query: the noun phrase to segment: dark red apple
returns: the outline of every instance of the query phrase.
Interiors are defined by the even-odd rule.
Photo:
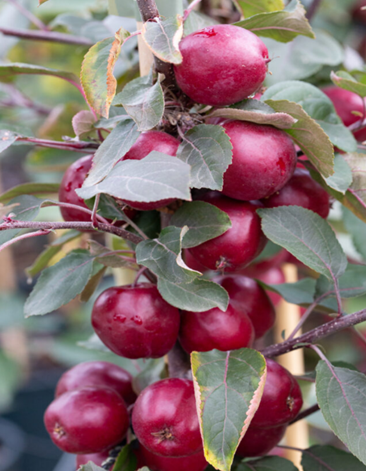
[[[283,188],[293,174],[296,167],[297,155],[294,144],[289,136],[283,131],[271,126],[235,120],[236,121],[226,121],[223,125],[233,147],[233,160],[224,175],[224,185],[222,193],[232,198],[244,201],[256,200],[268,197]]]
[[[56,390],[56,397],[66,392],[87,386],[106,387],[114,390],[121,395],[128,405],[134,403],[136,399],[136,395],[132,388],[132,375],[124,369],[114,364],[103,361],[90,361],[75,366],[63,374],[58,382]]]
[[[264,272],[255,274],[253,277],[267,284],[282,284],[286,282],[284,274],[281,268],[277,267],[273,267]],[[281,302],[282,298],[280,295],[272,291],[267,290],[267,293],[275,307]]]
[[[141,160],[153,151],[157,151],[171,156],[175,156],[179,147],[180,141],[166,133],[158,131],[148,131],[141,134],[135,143],[123,158],[122,160]],[[144,202],[137,202],[125,200],[126,204],[138,210],[145,211],[157,209],[165,206],[173,202],[175,199],[166,199],[148,203]]]
[[[192,455],[185,457],[170,457],[157,455],[151,452],[140,444],[138,452],[143,458],[144,462],[150,471],[204,471],[208,465],[202,450]]]
[[[287,428],[287,424],[282,426],[267,428],[266,429],[254,428],[251,424],[239,445],[236,452],[236,455],[243,458],[250,457],[254,457],[266,455],[271,450],[282,440]]]
[[[244,313],[249,317],[253,325],[256,339],[261,337],[269,330],[273,327],[275,320],[275,310],[273,305],[265,291],[255,280],[241,275],[226,275],[216,277],[212,280],[218,283],[228,292],[231,304],[235,309]]]
[[[76,458],[76,466],[78,470],[80,466],[87,464],[90,461],[97,465],[97,466],[101,466],[103,463],[109,457],[109,453],[107,450],[106,452],[93,454],[79,455]]]
[[[296,380],[289,371],[271,359],[267,359],[267,376],[260,404],[251,422],[251,426],[257,428],[264,428],[278,426],[287,424],[297,416],[303,404],[302,396],[300,388]]]
[[[271,208],[282,206],[289,206],[294,205],[303,207],[317,213],[322,217],[326,219],[329,213],[330,207],[330,199],[329,195],[315,180],[311,178],[310,174],[306,169],[296,168],[292,177],[282,189],[272,195],[268,198],[261,200],[266,207]]]
[[[182,311],[181,325],[179,339],[182,346],[188,353],[195,351],[203,352],[215,349],[223,351],[234,350],[251,346],[254,339],[254,328],[252,323],[246,313],[231,304],[230,303],[225,313],[218,308],[214,308],[204,312],[196,312]]]
[[[232,227],[227,232],[220,236],[203,243],[198,246],[189,249],[190,254],[195,258],[197,262],[212,270],[216,270],[232,272],[244,267],[252,261],[263,249],[267,240],[262,232],[260,219],[256,212],[257,205],[247,202],[240,202],[226,197],[217,192],[209,192],[201,199],[212,204],[228,214],[232,224]]]
[[[118,444],[125,437],[129,424],[129,418],[125,403],[121,396],[114,390],[105,388],[86,387],[81,389],[64,393],[53,401],[46,410],[44,417],[45,426],[53,441],[63,452],[78,454],[100,453],[109,449]]]
[[[152,284],[144,283],[135,286],[112,287],[106,290],[97,298],[92,311],[92,324],[95,331],[105,345],[118,355],[133,359],[140,358],[158,358],[163,356],[171,350],[175,343],[178,335],[180,318],[178,309],[167,303],[161,296],[156,286]]]
[[[179,44],[179,48],[183,57],[183,63],[174,66],[175,75],[178,85],[186,95],[196,102],[214,106],[225,106],[241,101],[256,92],[261,86],[267,73],[268,51],[263,42],[253,33],[245,29],[231,25],[214,25],[195,32],[185,37]]]
[[[132,419],[133,429],[137,438],[150,452],[167,457],[179,457],[192,455],[200,452],[203,448],[192,381],[178,378],[169,378],[157,382],[145,388],[139,396],[133,408]]]
[[[347,127],[360,120],[363,113],[364,105],[364,99],[355,93],[340,88],[335,86],[331,86],[321,89],[328,97],[332,101],[336,111],[344,124]],[[361,130],[354,132],[354,136],[358,141],[362,141],[366,140],[366,128],[361,129]],[[353,114],[353,112],[358,112],[358,114]]]

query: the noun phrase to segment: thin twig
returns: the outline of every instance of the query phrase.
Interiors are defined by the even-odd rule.
[[[97,227],[97,213],[100,200],[100,193],[98,193],[95,198],[93,209],[91,217],[92,222],[94,227]]]
[[[275,357],[309,345],[321,339],[340,331],[363,322],[366,321],[366,309],[349,315],[337,318],[318,327],[294,339],[284,341],[284,342],[267,347],[261,353],[267,357]]]
[[[24,234],[20,236],[16,237],[5,243],[1,245],[0,246],[0,252],[10,246],[18,242],[25,239],[49,234],[52,230],[43,230],[43,229],[38,231]]]
[[[22,4],[15,0],[6,0],[13,5],[27,18],[36,26],[41,30],[45,31],[49,31],[49,30],[48,26],[44,23],[36,16],[30,11],[25,8]]]
[[[309,416],[310,415],[320,410],[320,408],[318,404],[316,404],[306,409],[295,417],[289,424],[290,425]]]
[[[6,222],[0,224],[0,231],[15,229],[27,229],[50,230],[48,231],[57,230],[73,229],[81,231],[92,231],[96,229],[93,226],[92,222],[65,222],[31,221],[17,221]],[[135,244],[140,243],[143,239],[139,236],[124,229],[108,224],[97,222],[97,230],[113,234],[118,236]]]
[[[6,36],[11,36],[29,40],[42,41],[52,42],[65,44],[85,46],[89,47],[94,44],[88,38],[80,37],[68,34],[49,31],[42,31],[24,30],[9,28],[0,27],[0,33]]]
[[[192,2],[186,10],[184,11],[183,20],[184,21],[186,20],[191,12],[201,1],[202,0],[193,0]]]
[[[18,141],[26,143],[34,144],[40,147],[54,148],[57,149],[67,150],[75,152],[87,153],[94,153],[99,146],[99,144],[91,142],[83,141],[68,141],[70,142],[48,140],[35,138],[23,137],[18,137],[17,140]]]
[[[321,4],[322,0],[313,0],[313,1],[308,10],[307,11],[306,15],[309,22],[312,20]]]
[[[80,206],[69,203],[58,202],[50,201],[49,203],[47,202],[48,207],[49,206],[57,206],[75,210],[83,212],[91,215],[91,221],[93,218],[93,213],[90,209]],[[101,215],[96,214],[96,220],[98,220],[102,223],[107,224],[109,224],[109,221],[101,216]]]

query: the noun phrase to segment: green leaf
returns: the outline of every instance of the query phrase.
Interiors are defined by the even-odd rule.
[[[95,131],[94,126],[96,120],[92,112],[85,110],[82,110],[72,117],[72,124],[75,135],[82,140],[84,137],[88,137],[91,133]]]
[[[302,106],[305,112],[319,124],[335,146],[347,152],[354,152],[357,148],[357,143],[352,133],[343,123],[337,114],[331,100],[318,88],[308,83],[293,80],[279,83],[268,88],[261,98],[262,101],[273,100],[287,100],[297,103]]]
[[[358,82],[352,75],[347,72],[341,70],[335,73],[331,71],[331,79],[335,85],[341,88],[352,92],[357,94],[362,97],[366,97],[366,84]]]
[[[253,122],[259,124],[266,124],[271,125],[280,129],[287,129],[292,127],[296,120],[286,113],[277,113],[269,106],[259,100],[251,99],[247,99],[228,108],[216,109],[206,117],[218,117]]]
[[[262,219],[262,228],[266,236],[275,243],[285,248],[303,263],[329,279],[337,278],[343,274],[347,266],[347,259],[332,229],[326,221],[317,214],[304,208],[296,206],[290,206],[270,209],[262,209],[256,210]]]
[[[325,180],[328,186],[343,194],[345,194],[352,184],[353,178],[352,172],[350,167],[341,154],[336,154],[334,162],[334,174],[326,179]]]
[[[194,127],[184,135],[183,140],[178,149],[177,157],[191,166],[191,186],[195,188],[207,188],[215,190],[221,190],[223,186],[223,175],[232,161],[232,146],[230,140],[222,126],[210,125],[199,125]]]
[[[7,203],[12,199],[19,196],[24,195],[31,195],[36,196],[56,194],[58,193],[60,185],[59,183],[25,183],[12,188],[7,191],[0,196],[0,203]]]
[[[108,195],[102,194],[101,193],[98,208],[98,214],[104,217],[109,219],[122,221],[126,221],[126,216],[121,208],[126,205],[121,202],[119,207],[116,200]],[[85,201],[85,204],[90,208],[88,209],[93,209],[95,200],[95,197]]]
[[[102,342],[96,334],[93,334],[90,338],[84,341],[80,341],[76,344],[79,346],[89,350],[94,350],[106,353],[111,353],[111,352]]]
[[[94,464],[94,463],[90,461],[85,465],[81,466],[78,471],[105,471],[104,469]]]
[[[90,253],[97,258],[95,259],[102,265],[106,267],[118,268],[123,267],[130,266],[132,263],[134,267],[135,266],[133,257],[130,262],[125,260],[118,254],[110,254],[111,250],[96,241],[90,240],[88,241]]]
[[[183,35],[183,21],[182,16],[178,15],[175,17],[164,20],[155,17],[155,21],[149,21],[144,24],[141,31],[141,35],[151,52],[162,61],[180,65],[182,58],[178,45]]]
[[[250,461],[248,466],[246,463],[242,463],[237,467],[236,471],[298,471],[298,468],[294,466],[292,462],[286,459],[282,458],[278,456],[267,456],[260,459],[254,461]],[[316,471],[313,468],[312,471]]]
[[[163,357],[158,359],[150,359],[146,360],[145,366],[141,372],[136,375],[133,379],[133,388],[138,396],[142,391],[144,389],[151,384],[152,384],[166,376],[166,365]]]
[[[19,136],[17,133],[7,130],[0,130],[0,153],[7,149],[9,147],[16,141]]]
[[[343,62],[344,56],[344,52],[342,47],[337,40],[327,33],[321,30],[315,30],[316,39],[312,39],[304,36],[298,36],[292,42],[284,44],[269,38],[263,38],[263,41],[267,47],[269,52],[269,57],[277,58],[269,64],[269,68],[273,75],[266,75],[266,82],[267,86],[288,80],[300,80],[311,76],[320,71],[323,66],[337,66]]]
[[[284,9],[284,5],[283,0],[257,0],[254,2],[251,0],[234,0],[238,8],[243,15],[243,16],[247,18],[261,13],[272,12]]]
[[[189,15],[184,22],[184,37],[194,32],[202,29],[206,27],[218,24],[218,22],[206,15],[198,11],[192,10]]]
[[[81,71],[81,83],[88,103],[97,113],[106,118],[109,118],[109,109],[116,92],[117,82],[113,74],[114,67],[121,50],[121,46],[131,34],[121,27],[116,33],[114,38],[108,38],[101,41],[92,46],[87,53],[84,58]]]
[[[67,81],[78,84],[79,82],[77,76],[72,73],[48,68],[36,65],[21,63],[12,63],[8,64],[0,64],[0,82],[3,81],[7,82],[13,77],[17,75],[25,74],[38,75],[45,75],[57,77],[64,79]]]
[[[103,142],[94,155],[93,160],[93,165],[82,187],[89,187],[99,182],[109,174],[115,165],[130,149],[136,141],[140,134],[137,129],[136,123],[129,119],[121,122],[115,127]]]
[[[93,267],[97,267],[94,274],[92,274],[88,282],[83,290],[80,295],[80,302],[88,302],[93,295],[100,283],[104,275],[106,270],[106,266],[100,265],[98,258],[96,262],[95,260]]]
[[[0,410],[5,412],[11,405],[15,394],[22,380],[22,372],[19,363],[10,358],[0,351],[0,374],[2,379],[0,383]]]
[[[136,469],[137,463],[137,459],[135,455],[132,450],[131,445],[128,444],[123,447],[119,454],[113,467],[113,471],[135,471]]]
[[[25,270],[27,275],[32,278],[39,273],[45,268],[46,268],[53,257],[59,253],[62,249],[63,245],[81,236],[81,234],[79,231],[71,230],[64,233],[61,237],[57,239],[40,254],[32,265]]]
[[[231,221],[227,214],[209,203],[198,201],[184,203],[172,217],[170,223],[173,226],[182,228],[186,225],[189,229],[183,239],[183,248],[187,248],[194,247],[208,240],[218,237],[227,231],[231,226]]]
[[[342,209],[343,217],[343,221],[347,230],[352,236],[353,243],[358,253],[366,260],[366,246],[365,242],[366,238],[366,224],[356,216],[350,211],[344,207]]]
[[[9,209],[10,210],[6,211],[6,206],[4,209],[8,215],[11,214],[14,220],[23,221],[32,221],[38,216],[43,200],[27,195],[21,195],[11,200],[8,205]],[[0,231],[0,245],[1,245],[10,240],[18,234],[22,230],[18,229],[12,229],[4,231]]]
[[[366,170],[366,160],[364,154],[353,153],[349,153],[342,156],[351,169],[353,179],[352,183],[349,188],[349,191],[361,202],[366,206],[366,191],[365,193],[366,185],[366,176],[365,178]]]
[[[306,17],[306,12],[302,4],[297,0],[291,0],[284,10],[280,11],[273,11],[261,13],[233,24],[242,27],[254,33],[259,36],[267,37],[280,42],[286,43],[291,41],[299,35],[302,35],[314,39],[315,36]]]
[[[352,454],[329,445],[324,446],[316,445],[304,451],[302,455],[301,465],[302,465],[304,471],[330,471],[328,470],[337,471],[366,471],[366,467],[354,456]]]
[[[163,117],[165,105],[163,91],[159,81],[152,85],[152,74],[134,79],[125,86],[122,92],[117,95],[114,100],[114,105],[122,104],[129,116],[136,122],[139,131],[147,131],[157,126]]]
[[[266,363],[264,358],[259,352],[249,349],[241,349],[236,351],[222,352],[217,350],[201,353],[195,352],[191,353],[192,371],[201,430],[204,444],[205,459],[217,469],[224,471],[230,471],[237,446],[247,430],[260,402],[266,378]]]
[[[365,412],[366,400],[365,396],[366,386],[366,376],[362,373],[344,368],[334,367],[324,361],[320,361],[317,366],[316,371],[316,393],[319,406],[326,421],[334,433],[361,462],[366,464],[366,417]]]
[[[322,129],[319,124],[314,121],[303,109],[299,104],[285,100],[267,100],[268,104],[277,111],[283,111],[288,113],[296,119],[297,121],[292,128],[285,131],[301,149],[318,171],[325,177],[331,176],[334,172],[334,152],[332,144],[328,137]]]
[[[172,305],[181,309],[196,312],[202,312],[218,306],[223,311],[227,310],[228,300],[228,296],[225,290],[220,286],[215,283],[204,280],[199,278],[200,273],[190,270],[184,263],[181,257],[182,240],[188,228],[181,229],[174,227],[168,227],[162,231],[158,239],[144,241],[137,245],[136,252],[137,263],[150,269],[158,278],[158,288],[160,293],[165,300]]]
[[[95,185],[82,187],[81,189],[77,190],[77,194],[84,199],[88,199],[99,193],[104,193],[125,200],[140,202],[149,202],[172,198],[178,198],[190,201],[191,197],[189,188],[190,174],[190,166],[175,157],[169,156],[153,150],[148,156],[141,160],[126,160],[118,163],[103,181]]]
[[[338,279],[341,298],[349,298],[366,295],[366,266],[360,265],[349,264],[344,274]],[[335,294],[334,287],[334,283],[323,276],[320,276],[317,281],[316,287],[318,296],[328,292]]]
[[[27,317],[37,315],[42,315],[51,312],[68,303],[83,291],[93,273],[93,264],[94,258],[87,250],[76,250],[68,254],[56,264],[44,270],[41,275],[27,300],[25,306],[25,313]]]

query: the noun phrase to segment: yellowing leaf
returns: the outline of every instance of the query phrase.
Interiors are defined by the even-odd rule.
[[[109,110],[116,91],[117,82],[113,74],[114,67],[120,53],[121,48],[123,44],[130,35],[130,33],[122,28],[116,33],[114,38],[107,38],[97,43],[90,48],[83,61],[80,80],[88,103],[99,115],[109,118]]]

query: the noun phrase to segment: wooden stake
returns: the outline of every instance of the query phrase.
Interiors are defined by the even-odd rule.
[[[285,336],[289,335],[297,325],[300,319],[300,307],[282,300],[277,309],[277,318],[275,328],[275,343],[283,342],[282,333],[285,330]],[[309,447],[308,427],[305,420],[301,420],[288,427],[285,437],[286,445],[302,449]],[[299,349],[277,358],[277,361],[294,375],[302,375],[304,372],[304,362],[303,349]],[[283,267],[285,278],[287,283],[292,283],[298,281],[297,268],[294,264],[285,264]],[[291,461],[301,470],[301,453],[291,450],[285,450],[285,457]],[[302,335],[299,331],[297,335]]]
[[[138,46],[139,54],[140,76],[144,76],[148,75],[154,62],[154,57],[152,53],[141,36],[142,35],[138,35]],[[139,32],[142,28],[143,24],[142,22],[137,22],[137,29]]]

